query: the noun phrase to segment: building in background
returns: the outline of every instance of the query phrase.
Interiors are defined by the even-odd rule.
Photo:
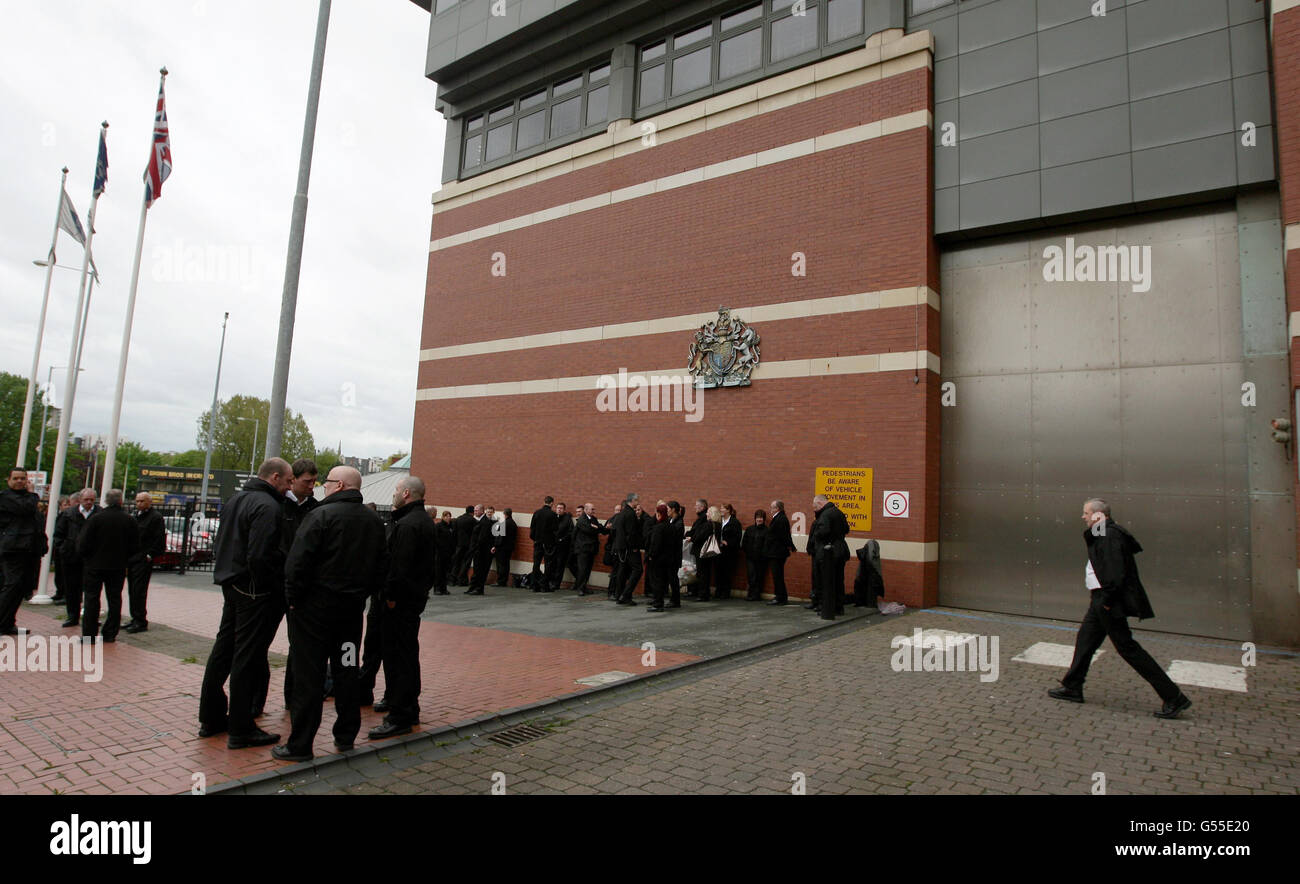
[[[202,489],[203,469],[169,466],[143,466],[138,470],[136,489],[150,494],[155,504],[169,506],[183,506],[188,503],[197,503]],[[208,475],[208,489],[209,505],[219,507],[237,491],[253,474],[246,471],[224,470],[209,470]]]
[[[431,14],[426,70],[447,123],[442,187],[434,197],[412,460],[438,506],[483,499],[529,513],[546,494],[608,510],[624,494],[733,503],[744,520],[776,497],[809,519],[816,490],[844,499],[854,526],[850,542],[879,539],[890,599],[1074,619],[1083,594],[1078,514],[1084,497],[1102,495],[1147,547],[1140,563],[1162,630],[1300,645],[1294,442],[1274,442],[1271,419],[1294,420],[1300,302],[1300,2],[1243,0],[680,0],[424,0]],[[761,358],[744,385],[702,390],[702,420],[599,395],[612,378],[630,394],[638,376],[684,377],[691,357],[725,371],[750,349],[696,333],[726,308],[761,338]]]

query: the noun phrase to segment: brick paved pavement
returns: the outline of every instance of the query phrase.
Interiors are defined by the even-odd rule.
[[[1194,706],[1178,721],[1154,719],[1159,698],[1110,648],[1095,661],[1083,705],[1053,701],[1046,694],[1065,669],[1011,660],[1035,643],[1073,644],[1074,626],[1016,617],[935,610],[910,614],[732,667],[711,663],[613,692],[593,709],[537,714],[550,735],[514,748],[495,745],[484,737],[410,742],[381,757],[358,758],[246,788],[248,792],[485,794],[503,774],[506,792],[587,794],[788,793],[801,774],[808,794],[1089,793],[1102,772],[1108,794],[1296,794],[1300,789],[1300,735],[1294,726],[1299,707],[1300,656],[1263,652],[1246,674],[1246,692],[1185,685]],[[999,678],[986,684],[977,672],[894,672],[892,639],[918,628],[998,636]],[[1165,668],[1175,659],[1239,667],[1243,651],[1232,643],[1140,632],[1138,638]]]
[[[208,786],[282,767],[265,749],[227,750],[224,737],[202,740],[197,737],[197,702],[205,662],[220,616],[222,596],[210,590],[170,588],[158,582],[150,590],[150,630],[138,635],[120,634],[117,643],[103,646],[103,680],[88,683],[79,672],[4,672],[0,683],[0,793],[171,793],[190,790],[194,773],[203,773]],[[641,672],[641,649],[425,621],[422,625],[422,726],[426,729],[589,689],[574,680],[614,670]],[[272,648],[272,688],[261,727],[288,736],[289,720],[282,698],[285,628],[283,624]],[[18,622],[37,635],[66,635],[75,631],[59,629],[62,607],[24,605]],[[317,756],[332,754],[333,703],[328,703],[315,746]],[[693,660],[694,655],[659,652],[657,664],[666,667]],[[359,746],[382,716],[365,709]]]

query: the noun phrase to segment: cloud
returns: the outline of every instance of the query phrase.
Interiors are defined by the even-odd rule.
[[[270,396],[287,243],[301,142],[317,4],[306,0],[270,4],[241,0],[48,0],[9,8],[0,41],[0,110],[7,125],[0,152],[8,194],[0,214],[0,370],[28,375],[44,277],[30,262],[47,251],[61,165],[70,166],[68,191],[85,221],[100,119],[109,119],[109,186],[99,205],[94,248],[103,283],[94,292],[73,422],[74,433],[106,433],[109,425],[159,69],[165,63],[174,170],[147,219],[121,429],[123,435],[158,451],[194,447],[196,417],[210,406],[223,311],[230,311],[220,395]],[[369,455],[409,449],[426,269],[431,193],[438,187],[445,125],[434,108],[435,86],[423,76],[429,15],[411,2],[333,4],[316,134],[287,406],[304,414],[319,446],[342,444],[347,454]],[[76,272],[55,270],[40,371],[66,364],[77,288]],[[59,264],[80,264],[81,249],[65,235],[60,237]]]

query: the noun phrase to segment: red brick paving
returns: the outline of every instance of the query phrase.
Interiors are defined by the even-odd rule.
[[[202,773],[208,786],[284,766],[263,749],[227,750],[224,737],[197,738],[197,706],[208,643],[192,665],[147,648],[150,634],[134,637],[123,634],[115,644],[104,645],[103,679],[88,684],[81,673],[0,672],[0,793],[173,793],[191,790],[194,773]],[[640,649],[430,622],[421,623],[422,729],[429,729],[558,696],[590,690],[574,680],[612,670],[640,672]],[[215,636],[222,601],[220,593],[174,588],[156,584],[150,588],[150,622],[207,637]],[[283,669],[274,669],[266,716],[258,720],[262,727],[287,737],[291,723],[283,702]],[[18,622],[37,635],[69,634],[59,628],[63,608],[23,606]],[[334,753],[332,742],[333,704],[328,702],[315,747],[317,757]],[[366,707],[358,745],[365,745],[365,732],[383,718]],[[659,666],[671,666],[698,658],[659,651]],[[287,653],[286,630],[283,623],[271,651]]]

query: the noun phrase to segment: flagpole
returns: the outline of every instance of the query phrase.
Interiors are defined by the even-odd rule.
[[[287,389],[308,199],[308,192],[323,66],[331,4],[331,0],[320,0],[314,50],[296,190],[294,198],[283,291],[266,441],[266,458],[279,457],[287,393]]]
[[[148,204],[148,183],[142,197],[136,245],[127,305],[114,398],[114,402],[106,453],[106,463],[101,494],[101,506],[106,502],[106,495],[111,486],[114,471],[130,341],[132,330]],[[160,71],[160,95],[163,88],[168,71],[164,66]],[[155,135],[150,133],[150,150],[152,154]]]
[[[92,202],[89,211],[82,270],[74,319],[74,327],[69,350],[65,386],[65,402],[61,417],[54,464],[51,473],[50,488],[57,494],[61,489],[78,376],[77,370],[81,344],[86,333],[85,324],[82,315],[86,298],[98,200],[102,192],[99,187],[98,157],[97,159],[96,185],[92,189]],[[37,587],[37,598],[32,601],[41,604],[47,603],[41,599],[48,598],[47,585],[50,566],[50,553],[42,557]],[[53,537],[54,527],[59,512],[56,504],[47,508],[45,531],[47,537]],[[101,125],[101,143],[105,138],[109,124],[105,121]]]
[[[217,419],[218,397],[221,369],[224,353],[224,343],[229,312],[227,310],[223,317],[222,334],[214,386],[213,403],[210,413],[207,444],[202,478],[198,511],[201,519],[206,517],[206,505],[214,437],[215,424]]]
[[[27,389],[18,450],[15,463],[19,468],[25,465],[26,450],[30,432],[30,426],[34,405],[34,394],[38,376],[39,362],[53,272],[56,260],[55,253],[63,204],[63,196],[68,170],[66,166],[62,168],[62,175],[47,268],[42,304],[39,319],[31,372]]]

